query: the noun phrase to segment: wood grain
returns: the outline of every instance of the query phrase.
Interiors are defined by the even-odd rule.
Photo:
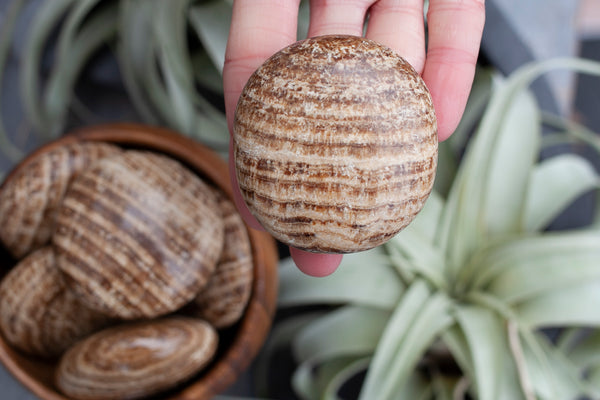
[[[422,207],[432,188],[437,164],[437,125],[431,97],[422,79],[406,61],[390,49],[366,39],[352,36],[324,36],[301,41],[282,50],[269,59],[252,75],[243,91],[236,109],[234,128],[234,153],[237,177],[242,194],[250,209],[267,231],[286,244],[309,251],[345,253],[365,250],[384,243],[411,222]]]

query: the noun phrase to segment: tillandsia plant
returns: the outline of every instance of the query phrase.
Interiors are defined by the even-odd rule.
[[[540,149],[559,140],[583,140],[599,149],[599,138],[582,127],[543,115],[526,87],[536,76],[557,67],[600,76],[600,64],[589,61],[568,59],[525,66],[507,79],[491,78],[490,73],[480,73],[458,135],[443,147],[438,186],[415,221],[387,244],[367,252],[346,256],[340,269],[331,277],[317,279],[304,276],[285,261],[281,267],[280,310],[317,305],[328,306],[294,314],[278,322],[260,365],[260,380],[264,378],[269,358],[277,347],[288,342],[298,365],[292,377],[293,390],[301,399],[339,399],[346,385],[361,379],[359,399],[554,399],[596,398],[600,397],[600,221],[597,215],[591,225],[570,230],[548,231],[547,226],[580,195],[600,188],[600,177],[587,160],[575,154],[564,154],[539,161]],[[476,118],[485,104],[485,111],[453,177],[450,157],[463,141],[466,126]],[[562,131],[548,137],[540,135],[544,122]]]
[[[217,150],[226,151],[229,138],[222,102],[223,92],[221,75],[232,10],[232,0],[58,0],[50,1],[28,0],[9,0],[0,30],[0,76],[2,76],[17,31],[25,37],[18,41],[22,48],[13,49],[19,65],[19,89],[26,120],[41,139],[50,139],[62,134],[73,119],[88,123],[95,110],[83,103],[77,89],[83,76],[99,62],[98,55],[106,54],[118,64],[118,78],[124,89],[124,95],[145,123],[167,126],[202,142]],[[9,138],[15,137],[14,132],[6,132],[0,118],[0,145],[5,155],[16,161],[23,154]],[[303,11],[303,20],[307,22],[307,12]]]

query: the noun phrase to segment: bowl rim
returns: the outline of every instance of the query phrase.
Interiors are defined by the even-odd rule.
[[[192,381],[167,397],[171,400],[194,399],[208,399],[229,387],[249,365],[259,352],[269,333],[276,309],[278,286],[277,268],[278,262],[277,250],[274,239],[265,232],[255,230],[246,225],[252,247],[254,267],[254,276],[251,295],[248,304],[230,345],[196,381]],[[25,166],[41,154],[60,146],[81,142],[105,142],[133,148],[141,148],[162,153],[182,162],[223,191],[229,199],[233,201],[233,192],[228,170],[228,163],[219,155],[201,143],[166,128],[134,123],[116,123],[95,125],[77,129],[41,146],[29,154],[8,173],[1,184],[0,189]],[[39,365],[48,364],[46,368],[52,368],[52,364],[39,360],[32,361],[12,348],[0,334],[0,361],[12,375],[34,394],[45,400],[70,400],[55,388],[42,383],[39,376],[33,376],[23,364]]]

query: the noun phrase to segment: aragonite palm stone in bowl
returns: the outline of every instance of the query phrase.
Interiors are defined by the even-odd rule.
[[[365,38],[350,36],[322,36],[301,41],[283,49],[271,57],[251,76],[242,93],[236,109],[234,128],[234,154],[237,178],[242,195],[250,210],[267,231],[282,242],[300,249],[317,252],[347,253],[366,250],[384,243],[409,224],[422,208],[432,188],[437,164],[438,139],[436,118],[430,94],[419,74],[400,56],[390,49]]]
[[[49,242],[54,226],[56,212],[72,178],[99,159],[116,154],[121,151],[118,147],[107,143],[71,143],[31,157],[17,172],[3,183],[0,192],[0,241],[15,258],[22,258],[30,252],[43,246]]]
[[[253,279],[253,263],[250,239],[243,221],[232,202],[222,192],[214,190],[223,216],[225,232],[223,249],[215,271],[206,287],[202,290],[190,305],[190,310],[192,314],[206,320],[218,329],[229,327],[238,321],[244,313],[251,294]]]
[[[214,328],[203,320],[180,317],[170,317],[152,321],[146,321],[116,326],[96,333],[79,342],[68,350],[62,358],[57,368],[56,381],[57,387],[71,399],[90,400],[136,399],[155,394],[176,385],[189,378],[201,370],[211,361],[217,350],[218,336]]]
[[[35,356],[50,358],[58,356],[77,341],[111,322],[109,318],[84,306],[66,286],[61,273],[55,263],[54,250],[49,246],[45,246],[31,253],[19,262],[0,283],[0,331],[9,343],[23,352]]]
[[[57,265],[64,274],[68,286],[91,308],[117,318],[125,319],[154,318],[174,311],[191,301],[208,282],[214,271],[223,247],[224,225],[215,195],[209,186],[182,164],[168,157],[147,151],[129,150],[115,156],[101,160],[73,180],[57,214],[53,243],[56,250]]]

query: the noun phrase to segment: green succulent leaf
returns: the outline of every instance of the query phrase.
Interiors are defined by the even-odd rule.
[[[578,370],[574,366],[564,355],[548,342],[548,339],[540,334],[531,334],[529,339],[524,340],[523,345],[523,351],[524,357],[529,373],[532,385],[537,395],[542,399],[552,400],[557,398],[564,399],[574,399],[588,393],[587,389],[580,378]]]
[[[438,165],[434,187],[435,191],[445,198],[450,190],[458,168],[460,155],[464,149],[472,131],[484,112],[492,92],[492,81],[493,73],[491,69],[483,68],[478,68],[464,113],[458,126],[450,138],[440,144],[438,153]]]
[[[0,28],[0,105],[2,101],[2,80],[7,59],[11,45],[11,40],[16,24],[17,18],[21,10],[25,3],[25,0],[16,0],[11,3],[2,19],[2,24]],[[15,162],[22,158],[23,152],[20,148],[12,143],[6,131],[2,116],[0,114],[0,148],[3,154],[10,160]]]
[[[594,366],[600,365],[600,330],[596,329],[588,329],[576,328],[569,331],[576,336],[572,339],[569,348],[564,350],[569,359],[576,365],[578,365],[582,370]]]
[[[600,280],[589,280],[583,283],[560,288],[553,291],[542,293],[514,306],[515,311],[524,324],[533,328],[564,326],[600,326],[600,309],[598,305],[600,301]]]
[[[188,56],[186,34],[186,25],[188,8],[191,0],[173,0],[169,2],[155,1],[155,10],[153,32],[156,42],[156,54],[161,67],[161,71],[164,75],[165,86],[168,94],[168,98],[172,100],[173,121],[180,131],[188,133],[192,131],[195,113],[194,106],[193,76],[191,64]]]
[[[573,154],[564,154],[546,160],[535,167],[532,171],[523,221],[525,231],[532,232],[539,231],[551,223],[566,207],[583,194],[600,186],[600,180],[593,166],[585,159]]]
[[[487,287],[487,292],[510,304],[520,302],[576,284],[583,283],[600,279],[600,245],[600,233],[588,231],[577,233],[557,233],[508,242],[503,246],[498,247],[486,258],[496,274]],[[579,300],[575,300],[573,307],[577,304]]]
[[[338,399],[337,391],[353,374],[361,371],[369,361],[369,357],[338,357],[327,360],[323,362],[312,360],[308,360],[301,363],[292,376],[292,385],[297,395],[301,398],[306,400],[321,399]]]
[[[367,399],[378,398],[383,400],[394,398],[394,394],[401,390],[411,375],[418,361],[437,336],[442,331],[452,323],[452,318],[450,314],[451,300],[442,293],[432,293],[426,283],[421,280],[416,280],[409,288],[391,317],[385,329],[375,352],[372,364],[367,374],[366,380],[360,394],[360,399]]]
[[[157,112],[148,94],[148,89],[141,78],[148,65],[154,65],[153,44],[147,38],[152,36],[152,19],[154,15],[153,7],[148,7],[146,0],[124,0],[119,2],[119,14],[118,25],[120,34],[117,44],[117,60],[125,87],[130,98],[136,109],[145,121],[151,124],[158,124]]]
[[[190,24],[200,39],[207,53],[216,67],[217,70],[222,73],[225,57],[226,46],[230,27],[232,11],[232,4],[221,1],[210,1],[192,6],[189,12],[189,18]]]
[[[542,74],[548,71],[561,68],[594,75],[600,75],[600,63],[581,59],[555,59],[524,66],[496,88],[476,133],[476,137],[471,141],[449,194],[435,242],[447,256],[447,268],[450,276],[455,276],[477,248],[491,237],[487,233],[497,231],[489,229],[484,218],[486,202],[491,201],[491,196],[485,193],[485,188],[492,184],[490,180],[490,161],[497,159],[494,155],[495,149],[504,147],[498,145],[500,129],[505,126],[507,116],[518,99],[523,99],[528,96],[522,94],[525,87]],[[525,151],[518,153],[529,158],[532,141],[540,139],[525,138]],[[520,114],[518,109],[513,111],[514,118],[529,118]],[[490,213],[503,211],[500,209],[489,209]],[[527,100],[520,100],[524,106]],[[517,193],[522,193],[520,186]]]
[[[89,0],[84,2],[78,2],[69,14],[65,27],[61,32],[58,49],[57,60],[53,65],[43,99],[44,114],[50,123],[46,128],[50,130],[51,137],[55,137],[63,133],[65,121],[73,96],[75,85],[80,74],[92,55],[103,45],[113,39],[116,33],[116,5],[108,6],[92,14],[88,14],[91,8],[97,4],[98,0]],[[83,18],[86,18],[86,23],[82,25]]]
[[[324,400],[342,400],[339,396],[339,392],[348,381],[359,373],[367,369],[371,359],[370,357],[363,357],[363,358],[343,360],[337,364],[335,369],[330,367],[333,371],[327,379],[323,393],[321,397]],[[419,399],[415,397],[402,397],[404,398]]]
[[[321,361],[342,356],[361,356],[371,354],[374,350],[390,315],[388,311],[370,307],[356,306],[344,306],[315,320],[305,327],[297,334],[292,343],[295,356],[298,361],[317,360]]]
[[[499,399],[501,376],[497,372],[503,370],[507,338],[501,317],[489,309],[477,306],[462,306],[455,310],[456,319],[462,330],[470,351],[470,357],[472,361],[474,382],[479,400]]]
[[[42,86],[40,80],[40,73],[39,69],[41,64],[42,55],[51,32],[55,29],[63,17],[76,2],[75,0],[55,0],[57,1],[42,2],[39,9],[36,13],[32,22],[25,44],[22,63],[22,72],[20,76],[20,83],[21,95],[27,116],[37,131],[49,137],[47,129],[49,125],[49,120],[42,106],[41,101]]]
[[[408,268],[412,274],[418,274],[426,279],[436,287],[442,289],[446,288],[446,281],[443,274],[444,270],[444,259],[436,247],[430,243],[426,236],[419,234],[418,230],[410,226],[402,232],[394,237],[386,244],[386,248],[390,255],[391,260],[397,268],[406,270]]]
[[[497,136],[487,165],[488,171],[485,178],[481,219],[486,236],[491,237],[508,235],[520,231],[522,215],[526,197],[530,171],[539,153],[540,131],[540,117],[537,105],[532,95],[528,91],[523,91],[514,98],[497,132]]]
[[[280,286],[280,294],[278,300],[279,307],[287,307],[308,304],[328,304],[339,305],[347,303],[374,307],[391,310],[398,301],[404,290],[404,286],[398,275],[389,264],[388,256],[384,253],[382,248],[375,249],[360,253],[345,256],[341,265],[335,273],[329,277],[319,278],[310,277],[300,272],[291,259],[283,260],[280,264],[279,272]]]

